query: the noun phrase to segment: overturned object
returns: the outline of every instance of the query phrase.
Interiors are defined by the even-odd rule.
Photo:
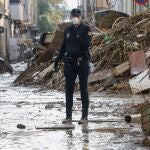
[[[27,127],[25,125],[21,124],[17,124],[17,128],[21,129],[25,129]]]
[[[135,93],[140,93],[140,92],[145,90],[150,89],[150,84],[149,73],[149,69],[146,70],[140,74],[136,76],[129,80],[129,82],[131,89],[132,93],[137,94]]]
[[[141,111],[142,125],[142,129],[145,134],[146,135],[150,136],[150,103],[148,102],[149,103],[144,103],[141,107]]]
[[[13,69],[11,65],[7,63],[4,59],[0,57],[0,73],[2,74],[7,72],[12,73],[13,71]]]
[[[112,10],[102,10],[104,11],[99,11],[95,13],[93,17],[94,19],[93,18],[93,23],[96,24],[97,27],[102,30],[106,30],[112,28],[112,26],[116,20],[117,19],[120,17],[129,17],[129,15],[118,11]]]
[[[128,123],[140,123],[141,121],[141,114],[136,114],[132,115],[126,115],[125,117],[125,121]]]

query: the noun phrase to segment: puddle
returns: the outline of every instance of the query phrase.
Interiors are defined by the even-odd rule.
[[[125,121],[119,122],[120,118],[122,119],[127,112],[129,104],[137,104],[143,101],[139,96],[119,96],[115,95],[111,96],[104,93],[96,93],[90,95],[90,102],[89,119],[92,120],[102,119],[103,120],[116,120],[116,122],[90,122],[86,125],[80,125],[79,126],[77,122],[73,122],[75,129],[63,130],[38,130],[34,127],[41,126],[48,127],[53,126],[60,125],[65,116],[65,94],[61,92],[45,90],[39,88],[29,87],[13,87],[12,84],[13,80],[17,77],[17,74],[12,75],[0,75],[0,80],[2,81],[0,84],[0,147],[1,150],[69,150],[139,150],[148,150],[148,147],[142,147],[138,140],[142,141],[142,137],[143,137],[140,125],[134,124],[130,125],[123,122]],[[80,97],[77,92],[74,97],[73,120],[79,120],[81,116],[81,112]],[[17,64],[13,66],[17,68],[16,72],[22,71],[21,65],[25,66],[25,64]],[[26,129],[18,129],[16,124],[22,124],[26,126]]]

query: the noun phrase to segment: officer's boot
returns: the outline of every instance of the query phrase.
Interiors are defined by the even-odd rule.
[[[88,117],[81,117],[81,118],[78,122],[78,124],[83,124],[88,123]]]
[[[80,120],[79,119],[78,124],[83,124],[88,123],[88,110],[86,109],[87,110],[83,109],[82,110],[82,116]]]
[[[66,108],[66,117],[62,122],[62,124],[71,123],[72,121],[72,110],[67,110]]]

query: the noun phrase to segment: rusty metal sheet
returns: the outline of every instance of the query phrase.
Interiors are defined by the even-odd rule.
[[[141,51],[131,52],[129,54],[129,59],[130,67],[131,75],[136,75],[146,70],[148,67],[146,63],[146,56],[144,52],[145,51],[139,50]]]

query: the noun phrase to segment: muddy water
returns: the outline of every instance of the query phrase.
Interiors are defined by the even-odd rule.
[[[13,75],[6,74],[4,75],[0,75],[0,143],[0,150],[136,150],[148,150],[148,147],[142,147],[141,141],[142,139],[142,134],[141,130],[140,125],[134,124],[127,124],[121,120],[127,112],[126,106],[143,101],[141,97],[135,96],[126,96],[120,95],[120,96],[103,93],[99,93],[90,95],[90,102],[89,119],[94,120],[101,119],[118,121],[116,122],[91,122],[87,124],[79,126],[77,122],[73,122],[75,129],[71,130],[37,130],[36,127],[48,127],[57,125],[61,125],[61,121],[65,116],[65,95],[61,92],[45,90],[40,88],[30,87],[13,87],[12,82],[16,77],[18,72],[25,68],[25,64],[17,64],[13,66],[17,72]],[[81,114],[80,95],[75,93],[74,102],[73,115],[73,119],[76,120],[80,119]],[[22,124],[26,125],[26,129],[18,129],[16,124]]]

